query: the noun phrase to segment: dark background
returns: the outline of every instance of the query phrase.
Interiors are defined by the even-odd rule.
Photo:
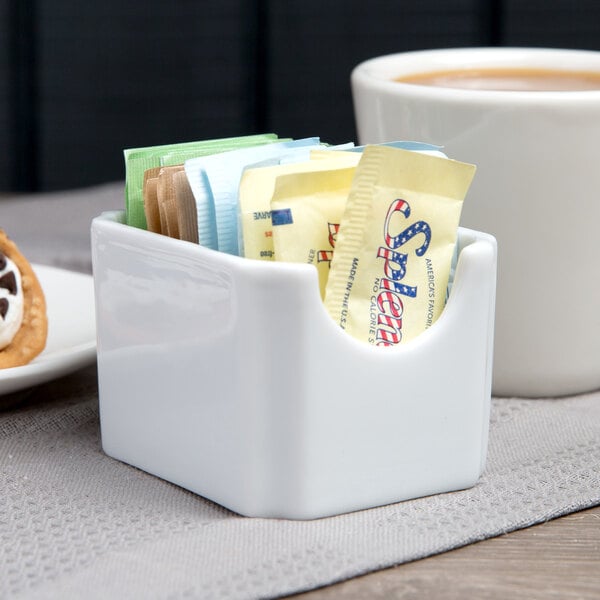
[[[0,0],[0,137],[4,149],[0,156],[0,191],[38,191],[68,188],[124,179],[122,148],[271,131],[286,137],[320,136],[322,140],[336,144],[356,139],[348,77],[354,64],[378,54],[417,49],[465,46],[510,45],[600,49],[600,0],[207,0],[102,0],[94,3],[77,0]]]

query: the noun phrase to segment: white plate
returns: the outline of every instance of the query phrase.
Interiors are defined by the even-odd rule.
[[[46,348],[40,355],[27,365],[0,370],[0,395],[15,392],[65,375],[94,362],[96,355],[96,338],[94,292],[92,276],[47,266],[33,265],[46,296],[48,320],[48,336]]]

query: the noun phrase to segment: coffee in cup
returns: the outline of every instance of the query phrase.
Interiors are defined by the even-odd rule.
[[[419,73],[396,78],[397,82],[461,89],[503,91],[571,91],[600,90],[600,71],[578,71],[532,68],[497,68],[472,68]]]

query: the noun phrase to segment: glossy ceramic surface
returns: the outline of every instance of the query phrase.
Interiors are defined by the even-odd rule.
[[[450,298],[442,316],[431,328],[406,346],[392,349],[374,347],[349,337],[326,313],[319,295],[317,272],[311,265],[272,263],[235,257],[123,225],[118,214],[107,214],[93,221],[92,242],[98,329],[98,357],[102,443],[107,454],[183,486],[244,515],[304,519],[325,516],[471,486],[479,479],[485,460],[489,416],[496,253],[493,237],[463,229],[460,233],[461,251]]]

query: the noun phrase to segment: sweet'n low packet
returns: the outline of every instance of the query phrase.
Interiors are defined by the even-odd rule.
[[[336,323],[354,337],[376,346],[392,346],[410,341],[434,323],[443,310],[453,254],[455,250],[458,226],[463,201],[475,172],[475,166],[448,159],[386,146],[368,146],[364,150],[357,168],[340,226],[325,295],[325,307]]]

